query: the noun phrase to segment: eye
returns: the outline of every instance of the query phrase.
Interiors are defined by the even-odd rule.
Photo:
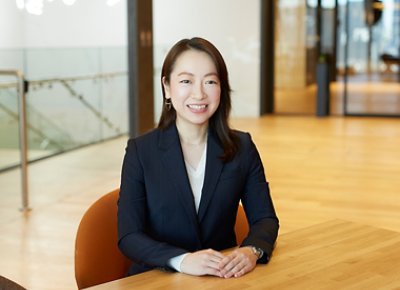
[[[209,84],[218,84],[218,82],[214,80],[208,80],[204,83]]]
[[[181,80],[180,83],[187,84],[191,83],[190,82],[189,80]]]

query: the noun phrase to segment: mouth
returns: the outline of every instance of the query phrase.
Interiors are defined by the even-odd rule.
[[[207,108],[209,106],[204,104],[200,105],[194,104],[190,104],[186,106],[189,108],[195,110],[202,110]]]

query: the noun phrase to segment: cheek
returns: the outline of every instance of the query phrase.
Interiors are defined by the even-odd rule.
[[[215,101],[219,103],[221,95],[221,91],[220,88],[217,88],[209,90],[209,92],[207,92],[208,97]]]
[[[179,99],[185,97],[188,93],[188,89],[184,87],[174,87],[172,88],[171,89],[171,97],[175,99]]]

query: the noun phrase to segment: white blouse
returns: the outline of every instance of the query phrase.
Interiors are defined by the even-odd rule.
[[[193,168],[189,163],[185,161],[187,171],[194,198],[195,206],[197,213],[198,211],[201,198],[203,184],[204,182],[205,169],[206,161],[207,147],[205,144],[202,156],[197,167],[198,168]]]
[[[204,181],[206,161],[207,149],[207,143],[204,147],[203,153],[198,165],[197,168],[193,168],[189,163],[185,161],[186,168],[194,199],[195,206],[197,213],[199,208],[202,193],[202,189]],[[168,264],[177,271],[181,273],[181,263],[184,258],[187,254],[183,254],[172,258],[168,261]]]

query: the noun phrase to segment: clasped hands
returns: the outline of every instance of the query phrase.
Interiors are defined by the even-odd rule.
[[[181,269],[182,273],[199,276],[204,275],[211,275],[223,278],[241,277],[255,268],[257,261],[257,256],[255,255],[250,247],[242,247],[234,250],[226,255],[220,252],[210,249],[199,251],[186,255],[181,264]]]

